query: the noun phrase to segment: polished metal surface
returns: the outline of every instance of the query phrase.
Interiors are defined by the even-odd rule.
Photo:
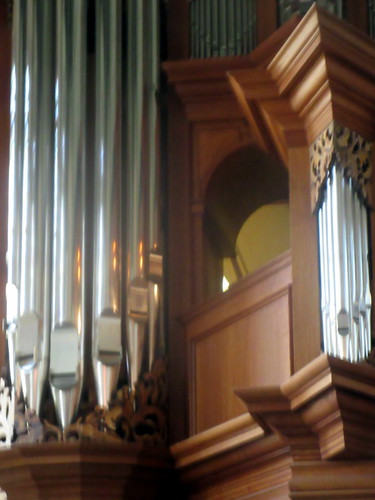
[[[325,194],[318,215],[322,323],[324,351],[332,355],[354,362],[365,359],[369,354],[371,347],[371,335],[370,322],[371,300],[369,283],[367,209],[351,178],[346,178],[343,169],[334,165],[327,179]]]
[[[158,95],[159,89],[159,38],[158,21],[159,11],[158,2],[154,0],[148,2],[131,0],[128,5],[127,58],[127,74],[126,85],[127,91],[126,162],[127,168],[126,183],[126,239],[126,270],[127,310],[126,317],[127,345],[130,368],[130,385],[134,387],[143,369],[150,369],[156,354],[160,349],[161,324],[162,265],[157,264],[155,273],[155,261],[162,262],[160,251],[160,188]]]
[[[76,407],[75,402],[78,398],[82,386],[85,322],[84,306],[85,278],[85,249],[84,245],[85,225],[85,174],[86,62],[86,0],[57,0],[56,53],[55,106],[55,152],[54,175],[53,253],[52,274],[52,319],[50,381],[59,420],[63,427],[71,422]],[[67,373],[62,373],[60,366],[66,353],[57,346],[63,345],[59,338],[67,336],[72,353],[76,349],[74,357],[77,361],[76,366],[70,365]]]
[[[107,407],[116,388],[125,343],[130,363],[129,383],[133,390],[143,370],[151,370],[156,357],[165,355],[163,315],[163,263],[161,238],[159,112],[159,1],[130,0],[127,9],[127,30],[123,28],[122,0],[95,0],[95,102],[92,102],[86,79],[88,1],[84,0],[15,0],[13,38],[11,153],[10,159],[7,309],[7,328],[11,379],[19,394],[21,384],[27,406],[39,412],[43,388],[48,374],[59,424],[64,430],[69,425],[78,409],[83,382],[85,351],[90,345],[99,406]],[[94,143],[94,160],[91,166],[86,160],[86,134],[92,132]],[[87,127],[87,103],[94,108],[94,127]],[[86,192],[87,178],[93,172],[94,194]],[[90,296],[85,292],[88,261],[90,266]],[[127,42],[122,44],[122,32],[126,32]],[[87,329],[91,329],[91,339],[87,339]],[[93,321],[85,321],[90,313]]]
[[[147,252],[146,231],[147,167],[144,156],[143,141],[146,124],[144,120],[145,112],[145,70],[144,57],[146,48],[145,39],[146,34],[144,21],[145,9],[145,0],[129,0],[128,5],[127,40],[126,107],[126,163],[127,167],[125,182],[126,189],[125,202],[126,223],[125,228],[126,234],[125,238],[126,244],[125,253],[126,263],[127,318],[126,323],[127,345],[130,369],[130,386],[134,387],[141,373],[143,357],[145,353],[148,312],[148,283],[146,278]]]
[[[53,100],[52,57],[54,46],[52,38],[54,11],[52,2],[43,6],[35,0],[16,2],[14,8],[13,41],[14,45],[12,79],[12,94],[11,107],[12,119],[10,177],[10,191],[8,269],[9,282],[7,287],[8,309],[8,324],[15,333],[11,342],[13,352],[9,357],[17,363],[10,368],[19,395],[18,378],[22,380],[22,391],[27,407],[39,411],[43,388],[48,367],[49,345],[49,295],[51,223],[50,222],[52,191]]]
[[[148,336],[148,369],[151,370],[156,357],[162,357],[165,353],[165,345],[163,315],[163,266],[162,245],[161,210],[161,169],[159,152],[160,148],[160,125],[159,104],[158,100],[160,87],[159,64],[160,59],[159,48],[160,43],[158,2],[154,0],[149,4],[148,11],[147,49],[150,59],[150,66],[147,74],[148,126],[148,143],[149,186],[148,197],[149,201],[148,232],[149,249],[148,260],[149,295]]]
[[[103,406],[108,405],[116,385],[122,356],[121,297],[121,137],[121,19],[121,2],[117,0],[96,0],[96,110],[95,167],[94,226],[93,306],[93,320],[92,353],[96,385],[99,404]]]
[[[22,198],[23,147],[24,141],[24,102],[25,64],[26,4],[25,0],[15,0],[14,7],[12,41],[11,100],[10,105],[11,119],[10,142],[9,184],[8,197],[8,237],[7,260],[7,281],[6,290],[7,308],[6,315],[10,378],[19,395],[21,381],[19,371],[16,372],[15,351],[15,340],[19,317],[19,297],[21,266],[21,250]]]

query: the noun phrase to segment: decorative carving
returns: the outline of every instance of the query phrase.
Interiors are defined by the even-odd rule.
[[[331,168],[334,164],[343,169],[345,177],[350,178],[354,181],[354,185],[366,201],[368,198],[368,186],[371,176],[371,144],[365,139],[355,132],[348,129],[333,121],[322,133],[310,147],[311,182],[312,192],[312,208],[314,212],[317,208],[324,190],[325,181],[329,173]]]
[[[58,441],[73,441],[82,440],[116,442],[126,441],[131,442],[149,442],[155,444],[166,442],[167,430],[166,412],[167,408],[167,389],[166,360],[157,358],[154,363],[151,371],[144,374],[138,382],[134,394],[125,386],[118,391],[108,410],[98,406],[85,417],[81,417],[67,428],[64,433],[57,427],[45,420],[42,422],[33,411],[25,410],[22,403],[17,404],[15,423],[15,443]]]
[[[165,442],[167,437],[166,409],[167,405],[167,388],[166,365],[165,360],[157,359],[154,363],[152,370],[144,374],[136,385],[134,396],[126,385],[118,391],[115,399],[108,410],[98,407],[92,412],[67,428],[64,438],[66,440],[74,440],[117,441],[121,440],[131,442],[139,441],[144,442],[150,442],[154,444]]]
[[[1,377],[0,382],[0,447],[6,447],[10,446],[13,435],[14,423],[14,396],[11,391],[11,389],[5,386],[5,381]]]
[[[26,409],[24,411],[24,405],[20,402],[17,406],[15,414],[15,433],[16,437],[15,440],[18,444],[25,443],[31,443],[40,442],[44,441],[44,431],[43,424],[39,418],[36,414],[34,410]]]

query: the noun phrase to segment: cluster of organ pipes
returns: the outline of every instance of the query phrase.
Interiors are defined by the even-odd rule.
[[[256,2],[253,0],[192,0],[190,3],[190,25],[191,57],[197,58],[201,58],[238,55],[247,54],[255,47],[256,37]]]
[[[143,369],[149,369],[157,355],[164,355],[162,300],[162,260],[160,252],[160,206],[158,124],[159,13],[157,0],[48,0],[15,0],[13,8],[13,49],[11,95],[11,129],[8,231],[7,332],[10,377],[18,397],[22,393],[26,406],[40,414],[45,386],[49,382],[59,423],[63,429],[70,424],[78,408],[88,363],[92,361],[98,404],[107,407],[118,382],[120,367],[128,364],[128,384],[133,389]],[[95,30],[95,77],[88,80],[87,34]],[[87,109],[94,107],[94,127],[87,124]],[[95,8],[95,23],[88,25],[88,8]],[[89,87],[95,86],[94,102],[90,101]],[[94,155],[87,154],[93,143]]]
[[[367,209],[362,196],[355,187],[353,179],[345,176],[342,168],[333,165],[326,179],[324,196],[318,212],[318,221],[320,264],[321,299],[323,342],[323,350],[329,354],[353,362],[365,359],[371,350],[371,303],[368,255],[369,251]]]

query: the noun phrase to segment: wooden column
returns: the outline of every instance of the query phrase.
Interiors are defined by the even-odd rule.
[[[290,208],[291,243],[292,253],[292,293],[293,341],[292,345],[293,353],[293,372],[301,368],[320,354],[320,317],[319,294],[318,252],[317,239],[317,223],[315,215],[311,214],[309,155],[308,147],[303,146],[289,148],[289,152]]]

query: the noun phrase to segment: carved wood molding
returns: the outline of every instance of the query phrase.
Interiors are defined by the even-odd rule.
[[[286,437],[291,448],[291,453],[295,461],[343,458],[375,458],[375,368],[366,363],[354,364],[323,354],[278,387],[270,387],[236,390],[236,394],[245,402],[250,413],[267,433],[277,432]]]
[[[300,23],[266,68],[260,67],[229,71],[229,78],[234,91],[252,128],[258,129],[260,135],[270,137],[275,144],[283,161],[288,164],[288,147],[309,145],[334,120],[372,141],[375,137],[375,45],[373,40],[324,10],[314,5]]]
[[[222,119],[243,118],[243,113],[237,102],[236,96],[234,95],[227,77],[227,72],[249,68],[254,68],[260,65],[264,67],[271,61],[279,49],[286,40],[298,23],[298,18],[293,18],[270,36],[268,40],[252,51],[250,55],[243,56],[202,59],[194,59],[179,61],[168,61],[163,64],[163,68],[167,74],[169,84],[173,87],[183,103],[186,115],[190,122]]]
[[[32,500],[39,498],[50,500],[61,498],[74,500],[89,499],[93,500],[101,499],[122,500],[125,493],[127,498],[167,498],[172,488],[174,498],[182,498],[181,493],[175,490],[176,486],[173,462],[166,447],[146,447],[140,444],[73,442],[71,443],[49,443],[21,445],[2,452],[0,456],[0,483],[10,499],[17,500]]]
[[[317,462],[297,463],[292,466],[292,479],[290,483],[290,492],[289,497],[293,500],[301,499],[320,500],[323,498],[342,500],[346,499],[351,500],[355,499],[357,500],[375,498],[375,463],[372,461],[330,461],[326,462]]]
[[[279,435],[273,435],[265,436],[263,431],[250,415],[243,415],[179,443],[171,447],[171,453],[174,458],[181,482],[185,485],[186,491],[195,494],[194,498],[241,498],[249,494],[267,490],[282,489],[284,494],[288,492],[288,482],[291,477],[290,467],[292,462],[289,453],[289,449],[284,438]]]
[[[355,132],[333,121],[322,133],[310,147],[311,183],[312,181],[312,208],[315,209],[319,201],[322,194],[322,188],[332,166],[335,164],[343,169],[345,177],[352,179],[355,187],[359,192],[363,199],[368,199],[370,194],[368,188],[372,173],[371,162],[371,143]]]

